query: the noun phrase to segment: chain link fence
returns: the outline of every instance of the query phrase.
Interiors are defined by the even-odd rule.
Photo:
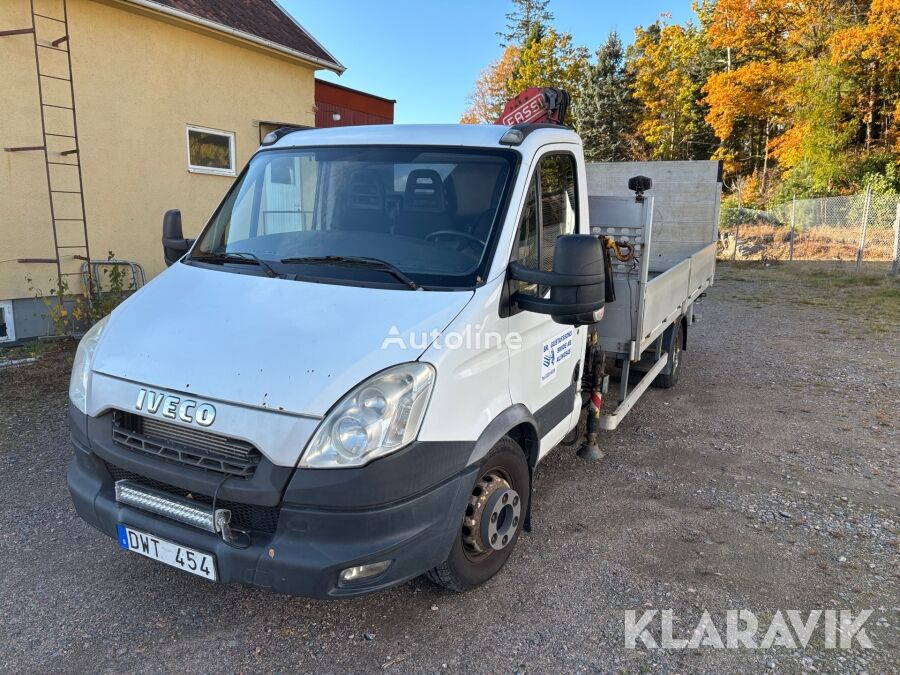
[[[731,260],[814,260],[851,261],[860,264],[864,261],[893,261],[896,274],[900,233],[900,196],[876,194],[869,190],[863,193],[814,199],[799,199],[771,206],[765,210],[739,208],[723,209],[720,236],[719,256]]]

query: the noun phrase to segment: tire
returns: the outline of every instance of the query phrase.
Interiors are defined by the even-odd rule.
[[[669,362],[660,374],[653,381],[652,386],[657,388],[668,389],[673,387],[677,384],[682,366],[683,360],[683,331],[682,320],[679,318],[674,325],[669,338],[668,351]]]
[[[509,437],[503,437],[492,449],[483,462],[473,488],[473,493],[462,517],[459,530],[447,559],[424,575],[432,582],[454,592],[464,592],[482,584],[495,575],[507,561],[520,535],[530,502],[530,473],[523,449]],[[493,545],[485,541],[485,527],[498,539]],[[472,528],[472,522],[481,515],[479,519]],[[494,523],[494,531],[487,522]],[[503,546],[498,551],[492,546]],[[502,544],[502,537],[506,537],[506,543]],[[503,496],[510,498],[504,503]],[[497,518],[491,519],[493,513]]]

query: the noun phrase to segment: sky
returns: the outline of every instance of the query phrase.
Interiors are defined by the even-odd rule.
[[[348,69],[341,77],[327,71],[318,71],[317,77],[395,100],[395,123],[456,123],[466,106],[466,98],[480,72],[502,53],[496,32],[505,28],[505,13],[511,11],[512,2],[505,0],[344,0],[333,2],[318,0],[280,0],[280,4]],[[690,0],[672,0],[665,2],[650,0],[551,0],[549,8],[555,15],[554,25],[559,31],[571,33],[575,43],[587,46],[592,53],[604,42],[610,30],[616,30],[626,44],[632,41],[635,26],[651,24],[663,12],[671,14],[671,22],[681,22],[691,18]]]

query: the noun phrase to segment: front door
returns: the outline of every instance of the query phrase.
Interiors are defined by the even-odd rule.
[[[538,421],[542,455],[560,441],[568,429],[559,427],[561,423],[570,419],[574,409],[581,362],[583,358],[586,329],[557,324],[547,315],[521,311],[513,305],[509,322],[509,333],[518,336],[519,347],[510,346],[510,392],[513,403],[524,403]],[[538,158],[531,177],[513,251],[513,258],[522,265],[551,272],[556,241],[559,236],[579,232],[579,218],[588,214],[579,214],[577,187],[577,162],[572,152],[550,149]],[[516,281],[519,293],[548,295],[550,288]]]

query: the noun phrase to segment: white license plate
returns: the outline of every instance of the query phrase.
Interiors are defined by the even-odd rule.
[[[217,579],[214,556],[210,554],[183,546],[144,532],[134,529],[122,524],[117,525],[119,543],[122,548],[135,552],[152,559],[213,581]]]

